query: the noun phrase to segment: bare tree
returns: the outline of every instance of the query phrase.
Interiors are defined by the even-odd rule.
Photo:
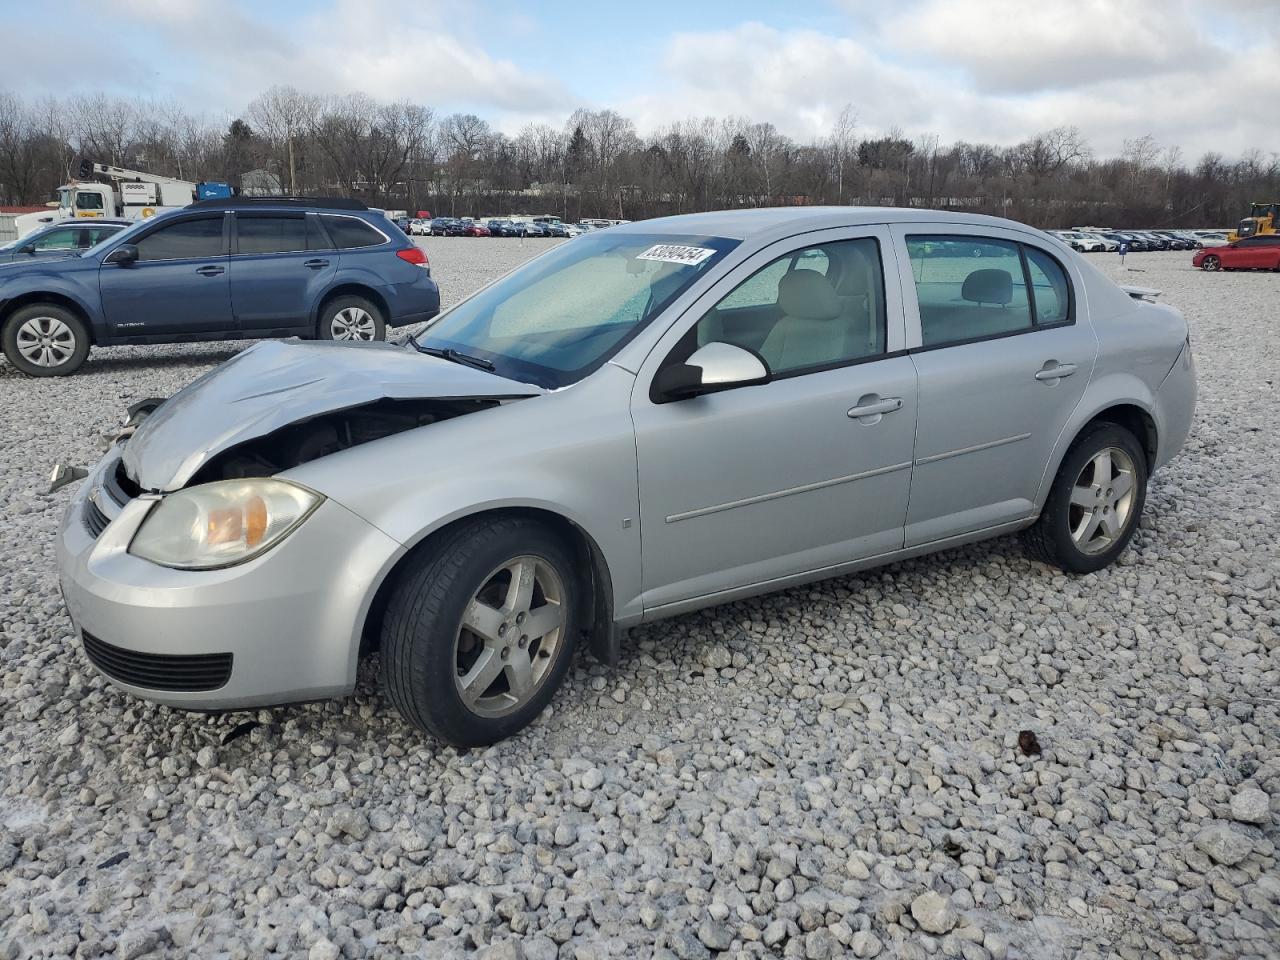
[[[260,134],[264,135],[275,147],[281,149],[288,172],[288,192],[298,194],[297,164],[295,146],[298,139],[304,132],[314,129],[317,123],[320,101],[314,96],[302,93],[293,87],[276,85],[270,88],[250,103],[247,112],[249,119]]]
[[[838,115],[833,128],[830,140],[836,183],[836,204],[844,204],[845,178],[846,167],[853,164],[855,157],[854,151],[856,142],[857,114],[852,104],[846,104]]]

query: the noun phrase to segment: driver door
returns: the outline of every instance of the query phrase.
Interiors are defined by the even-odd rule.
[[[916,373],[904,347],[903,310],[888,232],[880,227],[821,231],[778,243],[750,258],[707,292],[671,328],[641,366],[632,400],[638,459],[643,568],[643,603],[646,613],[674,609],[778,579],[826,572],[841,564],[901,549],[911,476],[916,404]],[[726,342],[757,352],[770,367],[771,382],[669,402],[651,388],[659,371],[709,342]]]

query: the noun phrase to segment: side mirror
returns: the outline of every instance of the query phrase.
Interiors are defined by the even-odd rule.
[[[656,403],[671,402],[739,387],[763,384],[770,381],[769,368],[758,355],[744,348],[723,342],[713,342],[700,347],[683,364],[674,364],[661,370],[654,380],[652,396]]]
[[[111,251],[103,261],[106,264],[117,264],[123,266],[131,265],[137,262],[138,258],[138,250],[136,246],[132,244],[123,244]]]
[[[36,251],[35,243],[27,243],[20,247],[18,251],[20,254],[34,255]]]

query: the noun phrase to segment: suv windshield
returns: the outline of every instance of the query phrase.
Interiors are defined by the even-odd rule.
[[[634,233],[601,233],[571,244],[559,246],[466,300],[434,322],[419,339],[420,349],[451,350],[490,362],[498,375],[555,389],[576,382],[603,364],[697,279],[740,243],[719,237],[654,235]]]

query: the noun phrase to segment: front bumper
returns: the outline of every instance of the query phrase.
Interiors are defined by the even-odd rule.
[[[145,495],[122,504],[105,492],[104,481],[116,469],[121,449],[116,446],[77,489],[65,514],[58,542],[59,575],[65,601],[79,638],[96,669],[122,690],[153,701],[196,710],[229,709],[341,696],[353,689],[362,628],[375,585],[404,551],[398,543],[335,502],[327,500],[281,543],[247,563],[216,570],[186,571],[165,568],[127,553],[128,544],[156,500]]]

